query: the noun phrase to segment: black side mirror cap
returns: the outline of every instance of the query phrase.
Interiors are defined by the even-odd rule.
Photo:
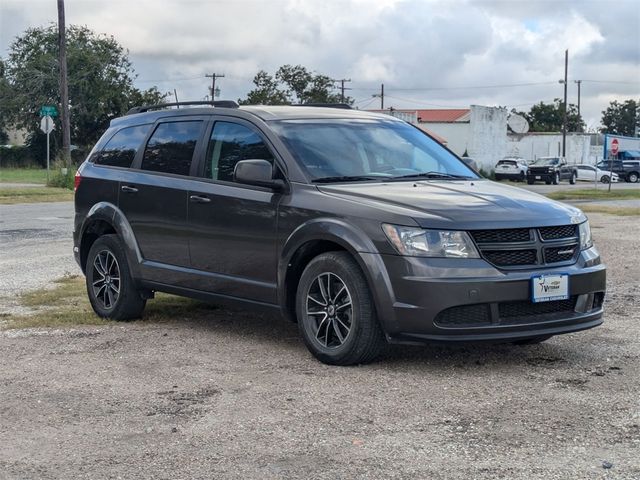
[[[269,161],[261,159],[249,159],[238,161],[235,166],[233,177],[236,182],[244,184],[270,188],[276,191],[282,191],[286,189],[286,183],[282,180],[273,178],[274,171],[273,166]]]

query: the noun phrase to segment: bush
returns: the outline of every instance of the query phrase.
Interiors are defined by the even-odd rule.
[[[26,146],[0,146],[0,166],[4,168],[27,168],[37,166],[37,162],[35,162],[31,153]]]
[[[495,180],[495,172],[492,168],[488,171],[481,167],[480,169],[479,167],[479,173],[480,173],[482,177],[492,180]]]
[[[59,160],[56,160],[51,167],[51,171],[52,173],[48,182],[47,181],[47,186],[52,187],[66,188],[72,190],[74,189],[74,179],[76,171],[76,168],[69,168],[65,175],[62,170],[66,168],[65,163]]]

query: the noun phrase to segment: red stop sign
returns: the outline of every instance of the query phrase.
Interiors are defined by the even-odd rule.
[[[613,139],[611,143],[611,152],[613,155],[617,155],[619,150],[619,143],[618,139]]]

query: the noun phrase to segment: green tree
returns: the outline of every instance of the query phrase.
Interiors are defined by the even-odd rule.
[[[622,103],[615,101],[610,102],[606,110],[602,112],[602,118],[601,122],[603,126],[601,132],[606,133],[628,136],[636,136],[636,129],[640,129],[640,100],[636,101],[629,98]]]
[[[334,82],[328,76],[312,72],[300,65],[283,65],[276,72],[273,76],[262,70],[257,73],[253,81],[255,88],[248,93],[246,99],[239,99],[240,104],[268,104],[272,105],[316,103],[340,103],[340,96],[335,90]],[[352,98],[346,97],[345,102],[350,104],[354,103]]]
[[[0,101],[5,98],[10,98],[10,86],[5,76],[5,70],[4,61],[0,58]],[[6,131],[8,125],[8,121],[7,114],[4,108],[0,108],[0,145],[5,145],[8,141],[8,135]]]
[[[67,54],[72,144],[82,147],[91,146],[108,126],[111,119],[123,114],[134,105],[142,103],[160,103],[166,95],[161,94],[155,86],[142,92],[133,86],[135,75],[127,51],[112,37],[95,33],[86,27],[72,25],[67,30]],[[32,143],[39,143],[39,111],[42,105],[60,105],[58,71],[57,27],[53,24],[46,27],[32,28],[27,30],[11,44],[5,65],[5,74],[10,87],[10,94],[0,97],[1,110],[8,112],[8,119],[14,126],[27,129]],[[60,128],[53,131],[57,138],[60,134]],[[61,144],[56,137],[54,144]]]
[[[560,99],[556,98],[553,103],[547,103],[541,102],[532,106],[529,112],[513,112],[524,116],[529,121],[530,131],[535,132],[557,132],[562,131],[563,121],[564,102]],[[567,112],[567,132],[579,132],[584,130],[585,124],[581,117],[578,113],[577,106],[573,104],[569,104]]]

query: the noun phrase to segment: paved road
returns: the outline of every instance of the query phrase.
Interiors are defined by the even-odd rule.
[[[0,313],[12,303],[11,297],[22,291],[38,288],[66,274],[80,272],[72,255],[73,206],[72,202],[55,202],[51,203],[42,203],[7,205],[0,205]]]

